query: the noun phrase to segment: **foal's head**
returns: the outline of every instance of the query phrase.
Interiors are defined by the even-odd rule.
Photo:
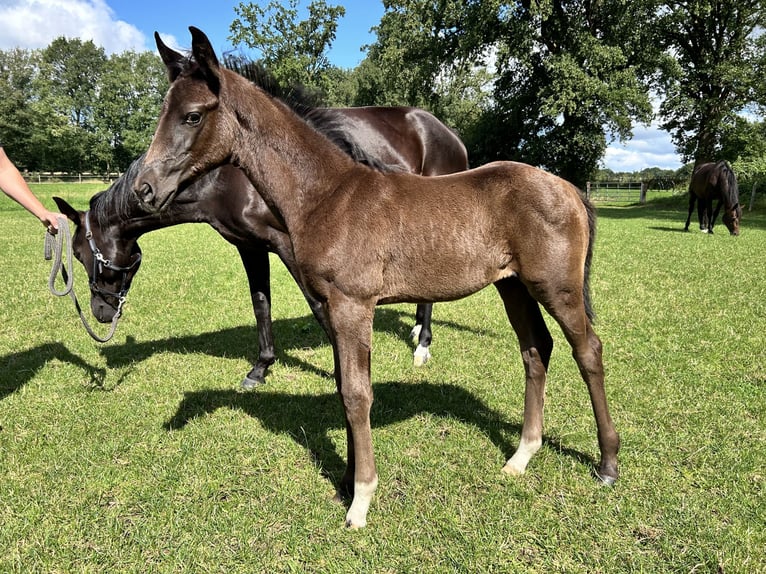
[[[186,57],[167,47],[155,32],[155,37],[160,55],[166,66],[171,86],[166,95],[156,132],[145,158],[144,169],[135,180],[133,188],[137,195],[150,209],[159,210],[183,188],[203,173],[226,162],[231,155],[232,129],[237,120],[232,113],[220,106],[219,96],[224,86],[226,71],[221,68],[211,45],[204,33],[190,26],[192,37],[192,57]]]

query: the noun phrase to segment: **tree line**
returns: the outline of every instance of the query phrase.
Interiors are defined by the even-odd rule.
[[[766,88],[761,79],[766,65],[766,14],[757,0],[384,0],[384,13],[361,63],[353,69],[337,68],[327,58],[345,8],[314,0],[301,12],[299,0],[267,4],[241,2],[234,11],[229,40],[241,50],[237,58],[257,58],[282,85],[301,85],[326,106],[413,105],[428,109],[458,131],[467,146],[473,166],[497,159],[512,159],[543,167],[581,186],[594,175],[610,141],[628,139],[636,122],[646,123],[657,117],[686,163],[725,159],[765,173],[766,128],[759,117],[766,100]],[[167,85],[163,64],[152,52],[109,55],[89,41],[59,38],[43,49],[0,51],[0,139],[21,166],[30,170],[97,171],[121,170],[148,147]]]

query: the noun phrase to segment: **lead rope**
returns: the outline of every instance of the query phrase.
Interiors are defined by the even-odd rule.
[[[63,262],[64,242],[68,245],[66,251],[68,267],[73,270],[73,258],[71,232],[67,219],[63,217],[58,217],[58,233],[54,234],[46,230],[44,253],[45,260],[53,260],[52,267],[48,283],[50,292],[56,296],[70,295],[86,332],[95,340],[102,343],[108,342],[114,336],[125,298],[120,296],[117,310],[112,320],[109,332],[105,337],[100,337],[90,326],[83,313],[75,294],[73,286],[73,275],[69,275]],[[65,286],[63,291],[58,290],[55,285],[56,279],[60,269]]]

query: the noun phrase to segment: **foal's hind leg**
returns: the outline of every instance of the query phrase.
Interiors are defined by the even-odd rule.
[[[542,316],[538,303],[533,299],[526,288],[517,278],[500,280],[495,285],[503,300],[506,312],[510,322],[518,337],[526,375],[524,417],[519,447],[503,468],[504,473],[519,475],[524,472],[530,459],[540,448],[542,444],[543,413],[546,377],[547,370],[553,346],[553,341]]]
[[[416,323],[412,330],[410,335],[417,347],[414,353],[414,365],[417,367],[423,366],[431,357],[429,349],[432,339],[431,320],[433,304],[418,304],[417,307],[415,321]]]
[[[591,323],[586,314],[582,296],[578,296],[570,289],[558,289],[550,293],[560,293],[557,297],[543,299],[550,314],[557,320],[573,350],[573,356],[588,389],[597,427],[597,434],[601,457],[596,473],[598,478],[606,484],[613,484],[619,477],[617,458],[620,442],[608,409],[604,383],[604,372],[602,356],[602,344],[592,327]],[[568,296],[560,295],[568,292]]]

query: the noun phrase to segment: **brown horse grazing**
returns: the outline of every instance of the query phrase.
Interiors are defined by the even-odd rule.
[[[731,235],[739,235],[739,225],[742,215],[742,211],[739,201],[738,183],[731,167],[727,162],[722,160],[716,163],[711,162],[700,164],[694,168],[689,187],[689,209],[684,231],[688,231],[695,202],[699,199],[698,208],[699,223],[701,231],[713,234],[714,223],[723,204],[724,210],[722,218]],[[713,212],[713,199],[719,200]]]
[[[595,229],[594,211],[575,186],[535,167],[513,162],[498,162],[454,175],[427,177],[375,171],[350,159],[294,113],[238,75],[221,68],[206,35],[192,27],[192,59],[167,48],[155,34],[171,83],[155,135],[133,189],[146,204],[159,211],[183,191],[184,185],[217,166],[230,162],[240,166],[287,228],[303,285],[323,304],[331,328],[336,382],[345,412],[348,465],[340,486],[354,493],[345,521],[349,527],[363,527],[378,480],[372,447],[370,363],[373,313],[377,303],[444,301],[462,298],[493,283],[501,297],[509,320],[518,337],[526,374],[524,418],[519,448],[503,467],[508,474],[523,474],[532,455],[541,447],[545,381],[553,343],[540,309],[541,304],[561,327],[588,389],[595,418],[601,458],[595,473],[607,485],[617,480],[619,439],[607,407],[601,342],[592,328],[588,279]]]
[[[140,157],[129,166],[125,173],[106,190],[92,197],[88,212],[77,211],[60,198],[55,198],[58,208],[77,225],[72,243],[74,253],[83,264],[89,276],[92,314],[101,322],[110,322],[125,299],[141,261],[138,240],[144,233],[181,223],[206,222],[237,248],[247,274],[258,334],[259,358],[242,381],[242,388],[250,389],[264,382],[267,369],[275,361],[274,340],[272,331],[269,251],[276,253],[294,277],[299,278],[293,263],[292,246],[281,222],[274,215],[242,171],[227,165],[197,180],[184,191],[183,200],[175,203],[160,214],[149,213],[132,191],[134,180],[144,160]],[[357,161],[386,170],[396,170],[428,175],[461,171],[468,168],[465,146],[453,132],[427,111],[408,107],[315,108],[290,99],[291,106],[296,108],[314,128],[331,138],[334,143]],[[414,352],[415,366],[421,366],[430,359],[432,303],[422,303],[417,306],[414,329],[411,334],[417,346]],[[329,335],[329,330],[319,303],[307,293],[297,280],[314,315]]]

